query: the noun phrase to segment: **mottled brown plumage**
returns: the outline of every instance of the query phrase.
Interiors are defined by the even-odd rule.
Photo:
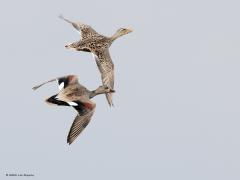
[[[113,41],[122,36],[131,32],[133,31],[130,29],[125,28],[121,28],[118,30],[116,32],[113,36],[109,37],[102,35],[98,33],[90,26],[86,24],[79,22],[73,22],[65,18],[61,15],[60,14],[60,18],[71,24],[80,34],[81,37],[79,41],[69,44],[65,46],[67,49],[73,49],[77,51],[80,51],[89,52],[93,53],[96,63],[101,74],[102,83],[112,89],[114,89],[114,65],[111,58],[109,51],[109,47],[110,47]],[[112,94],[110,93],[106,93],[106,95],[109,105],[112,106],[113,104],[112,98]]]
[[[59,90],[60,90],[58,94],[52,96],[45,101],[48,103],[63,106],[70,106],[74,108],[78,113],[73,122],[68,135],[67,139],[67,143],[71,144],[79,135],[85,128],[88,124],[90,122],[91,118],[94,113],[96,105],[90,99],[99,94],[107,93],[111,93],[115,92],[107,86],[99,86],[96,90],[92,91],[89,90],[80,84],[79,83],[77,77],[74,75],[70,75],[62,77],[53,79],[49,81],[43,83],[37,86],[33,87],[34,90],[38,89],[38,88],[47,83],[51,82],[55,80],[57,81],[59,86]]]

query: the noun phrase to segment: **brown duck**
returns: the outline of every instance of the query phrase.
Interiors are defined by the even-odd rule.
[[[76,42],[74,42],[65,46],[68,49],[73,49],[77,51],[82,51],[89,52],[93,53],[96,63],[101,74],[102,83],[107,86],[111,89],[114,89],[114,65],[110,56],[109,49],[109,48],[113,42],[114,41],[118,38],[131,32],[133,31],[131,29],[123,28],[118,29],[114,35],[110,37],[105,36],[98,33],[90,26],[86,24],[79,22],[73,22],[65,18],[61,15],[59,17],[65,21],[71,24],[80,34],[80,40]],[[112,93],[106,93],[106,97],[109,104],[111,107],[113,104],[112,97]]]
[[[53,104],[61,106],[68,106],[72,107],[77,111],[77,115],[74,120],[70,129],[67,139],[67,143],[71,144],[79,135],[85,128],[89,123],[94,112],[96,106],[94,102],[90,100],[92,98],[97,95],[107,93],[111,93],[116,92],[112,89],[111,89],[107,86],[100,86],[95,90],[91,91],[84,87],[83,85],[79,84],[77,76],[73,75],[70,75],[62,77],[53,79],[43,83],[37,86],[33,87],[34,91],[40,87],[45,84],[56,80],[59,86],[59,90],[60,90],[58,94],[54,95],[47,99],[46,100],[47,103]]]

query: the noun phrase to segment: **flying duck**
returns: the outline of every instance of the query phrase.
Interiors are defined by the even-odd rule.
[[[73,75],[69,75],[67,76],[61,77],[50,80],[32,88],[35,90],[47,83],[52,82],[56,80],[58,84],[59,89],[59,93],[48,98],[46,100],[47,103],[62,106],[69,106],[74,108],[77,112],[77,114],[73,122],[68,135],[67,139],[67,143],[70,145],[79,135],[85,128],[88,124],[90,121],[92,116],[93,116],[96,105],[93,101],[89,100],[92,98],[97,95],[107,93],[111,93],[116,92],[112,89],[111,89],[107,86],[100,86],[95,90],[91,91],[86,88],[78,82],[78,80],[77,76]]]
[[[118,38],[131,32],[132,32],[132,30],[128,28],[122,28],[118,29],[114,35],[110,37],[105,36],[98,33],[90,26],[86,24],[79,22],[73,22],[65,18],[62,15],[58,16],[65,21],[69,23],[79,32],[80,36],[80,40],[66,45],[65,47],[68,49],[73,49],[77,51],[80,51],[91,52],[93,55],[99,70],[101,74],[102,83],[107,86],[111,89],[114,89],[114,65],[111,58],[109,51],[109,48],[113,42],[114,41]],[[110,106],[113,106],[112,95],[111,93],[106,93],[106,97],[108,102]]]

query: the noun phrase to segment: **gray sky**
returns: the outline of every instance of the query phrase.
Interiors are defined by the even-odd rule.
[[[108,0],[94,1],[32,1],[28,0],[18,1],[9,0],[0,2],[1,41],[0,46],[1,50],[0,57],[1,61],[0,70],[2,87],[1,93],[0,160],[0,179],[8,179],[5,173],[32,173],[36,177],[27,179],[76,179],[133,180],[159,179],[170,180],[240,180],[240,143],[239,139],[240,99],[239,71],[240,65],[240,46],[239,1],[225,1],[203,0],[198,2],[189,0],[153,1],[112,1]],[[94,99],[98,106],[92,120],[85,130],[70,147],[66,142],[66,137],[76,112],[68,107],[53,107],[46,104],[44,99],[58,92],[56,84],[48,85],[33,93],[31,87],[43,81],[66,74],[78,74],[81,83],[90,89],[94,89],[101,84],[100,75],[91,54],[71,51],[64,48],[64,44],[78,40],[79,36],[71,26],[58,18],[59,13],[70,19],[82,21],[89,24],[102,34],[111,36],[119,27],[132,27],[134,32],[117,40],[111,47],[111,54],[116,70],[114,103],[116,108],[109,108],[104,95]]]

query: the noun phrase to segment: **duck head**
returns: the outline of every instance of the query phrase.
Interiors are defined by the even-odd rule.
[[[115,34],[111,37],[113,41],[114,40],[115,40],[120,37],[127,34],[131,33],[133,30],[130,28],[121,28],[117,30]]]
[[[99,94],[108,93],[113,93],[116,91],[112,89],[107,86],[103,85],[104,86],[99,86],[95,91],[95,93]]]
[[[99,86],[96,90],[92,91],[91,90],[90,97],[91,98],[97,95],[107,93],[113,93],[116,91],[112,89],[107,86]]]

